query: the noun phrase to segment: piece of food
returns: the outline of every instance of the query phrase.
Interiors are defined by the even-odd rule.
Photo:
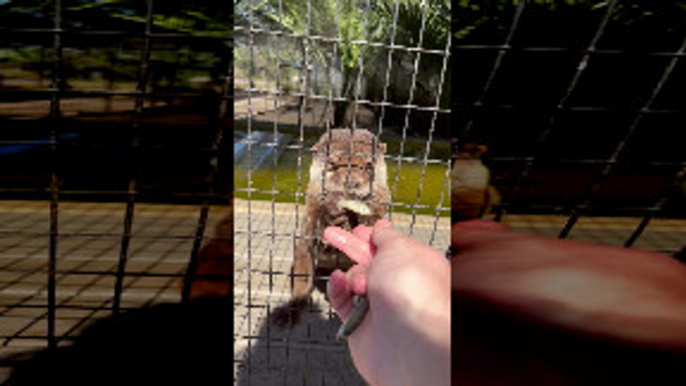
[[[337,204],[338,207],[342,209],[346,209],[358,214],[361,215],[367,216],[371,214],[370,208],[364,203],[360,201],[354,200],[340,200]]]

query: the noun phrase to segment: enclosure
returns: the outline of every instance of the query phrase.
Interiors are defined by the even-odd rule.
[[[364,384],[354,368],[345,343],[336,342],[334,337],[340,323],[320,291],[315,291],[299,323],[289,329],[277,326],[271,321],[274,311],[286,304],[290,296],[290,278],[295,246],[299,239],[309,236],[300,230],[306,214],[306,191],[310,182],[311,146],[322,136],[326,137],[331,129],[351,125],[369,130],[388,146],[385,156],[391,200],[387,203],[388,215],[396,227],[442,250],[449,246],[449,183],[450,51],[448,2],[369,2],[335,1],[246,3],[238,4],[235,41],[235,132],[238,139],[235,150],[235,240],[236,284],[235,291],[237,384]],[[360,117],[346,122],[346,112]],[[375,118],[362,117],[372,111]]]
[[[0,297],[1,377],[4,382],[13,368],[32,359],[28,354],[44,348],[61,356],[93,322],[144,307],[164,303],[178,304],[182,296],[182,283],[188,267],[223,216],[231,216],[230,203],[232,169],[228,129],[232,120],[231,85],[231,10],[198,2],[191,4],[128,1],[102,2],[58,0],[45,2],[27,1],[1,1],[0,8],[0,194],[2,201],[0,214],[1,282]],[[180,328],[167,330],[166,340],[181,346],[180,336],[189,333]],[[45,369],[39,372],[54,380],[60,371]],[[126,365],[113,359],[109,365],[125,373]],[[122,352],[135,358],[135,342]],[[97,377],[106,382],[105,371]],[[214,20],[201,16],[210,12]],[[133,327],[128,335],[137,336]]]
[[[686,155],[682,143],[685,94],[682,85],[685,74],[683,57],[686,46],[683,21],[685,15],[682,2],[666,4],[579,1],[562,3],[534,1],[527,2],[474,5],[456,13],[459,39],[453,50],[462,59],[455,62],[456,84],[457,138],[464,142],[470,141],[488,144],[487,162],[493,173],[493,183],[501,192],[504,201],[495,211],[496,217],[506,221],[535,221],[545,234],[674,253],[684,246],[684,214],[685,192],[684,178]],[[530,213],[547,214],[542,217],[518,216]]]
[[[368,128],[388,144],[389,183],[394,190],[390,214],[397,226],[442,249],[447,248],[449,147],[443,140],[449,133],[448,3],[429,6],[413,2],[376,8],[351,2],[291,4],[290,16],[307,8],[313,26],[300,17],[292,26],[274,19],[254,2],[238,3],[236,9],[213,2],[98,2],[57,0],[48,2],[8,1],[1,2],[2,86],[0,113],[2,117],[2,308],[2,377],[7,378],[15,367],[34,362],[36,349],[58,358],[105,326],[94,321],[122,320],[150,308],[149,320],[157,320],[160,303],[180,304],[183,282],[206,246],[216,242],[231,243],[231,235],[216,234],[233,215],[230,201],[235,183],[235,285],[233,330],[234,373],[227,369],[229,355],[203,357],[240,383],[360,383],[343,344],[334,343],[330,330],[340,323],[317,293],[304,321],[292,330],[274,328],[265,320],[271,309],[286,299],[293,245],[299,234],[311,143],[340,120],[343,103],[351,100],[380,114],[378,124]],[[225,341],[225,328],[195,320],[175,330],[176,322],[149,333],[164,340],[154,354],[167,358],[166,350],[188,356],[182,336],[205,333],[210,345]],[[134,358],[150,349],[144,326],[133,325],[131,332],[113,334],[131,346],[124,356]],[[113,353],[93,352],[115,374],[128,370]],[[72,368],[46,367],[37,372],[51,379]],[[233,132],[234,179],[228,145]],[[384,66],[374,67],[372,57],[383,58]],[[281,15],[274,2],[271,15]],[[225,320],[220,311],[213,320]],[[396,21],[407,17],[404,27]]]
[[[686,2],[554,1],[331,0],[199,1],[0,0],[0,383],[33,358],[32,353],[65,354],[95,322],[131,314],[135,323],[115,337],[130,347],[130,361],[158,355],[180,374],[199,366],[215,369],[193,375],[195,381],[213,375],[240,385],[364,385],[352,364],[346,345],[333,339],[340,322],[319,290],[314,292],[299,323],[290,328],[277,327],[270,318],[289,299],[295,246],[302,237],[313,143],[332,129],[350,124],[370,131],[386,144],[389,189],[388,218],[401,230],[443,251],[449,246],[451,144],[478,143],[489,147],[483,159],[502,198],[489,215],[516,230],[673,254],[686,246],[686,156],[683,139],[686,98]],[[215,272],[230,289],[231,304],[184,306],[184,280],[192,280],[199,259],[217,244],[223,257],[231,255],[232,272]],[[104,371],[124,374],[119,351],[99,353]],[[42,376],[57,376],[59,367],[45,367]]]

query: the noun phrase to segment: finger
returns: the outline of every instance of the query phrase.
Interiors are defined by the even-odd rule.
[[[372,230],[372,244],[378,248],[382,248],[386,246],[392,245],[394,241],[404,236],[404,235],[394,229],[392,225],[387,219],[382,219],[376,222]]]
[[[327,296],[332,307],[342,320],[346,320],[352,308],[352,304],[351,299],[352,295],[346,274],[339,270],[335,270],[330,276],[327,286]]]
[[[357,237],[362,240],[364,241],[371,242],[371,239],[373,228],[365,225],[360,225],[355,228],[354,228],[352,233]]]
[[[363,265],[367,265],[371,262],[372,256],[372,251],[370,247],[370,243],[363,240],[357,237],[351,233],[337,227],[327,227],[324,231],[324,238],[330,243],[349,257],[356,262]]]
[[[349,269],[346,274],[348,281],[348,285],[352,294],[359,295],[367,295],[367,267],[360,265],[356,265]]]
[[[365,225],[360,225],[353,230],[353,234],[360,239],[368,243],[370,249],[370,253],[372,257],[376,254],[376,247],[372,244],[371,239],[373,231],[373,228]]]

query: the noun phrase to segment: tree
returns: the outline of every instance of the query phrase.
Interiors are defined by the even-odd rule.
[[[423,49],[445,50],[450,36],[450,3],[446,0],[367,0],[322,0],[309,3],[295,0],[246,0],[236,7],[237,24],[244,26],[250,25],[300,36],[307,35],[329,39],[301,39],[303,57],[310,55],[310,61],[323,63],[334,72],[333,78],[339,81],[332,85],[334,97],[343,97],[349,100],[360,98],[381,101],[384,96],[388,77],[387,101],[397,104],[413,103],[433,107],[440,92],[441,106],[448,107],[450,95],[450,83],[448,75],[439,89],[439,79],[443,70],[443,55],[422,54],[416,77],[416,90],[412,102],[409,98],[414,63],[417,53],[406,50],[394,50],[389,54],[388,48],[369,45],[363,42],[391,44],[415,48],[420,42]],[[334,45],[330,39],[339,39]],[[445,69],[449,75],[449,66]],[[420,37],[423,24],[423,33]]]

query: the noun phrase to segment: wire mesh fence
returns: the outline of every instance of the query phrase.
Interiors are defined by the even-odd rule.
[[[589,240],[674,253],[683,247],[684,218],[686,159],[679,137],[683,130],[683,91],[679,88],[684,75],[685,32],[682,26],[684,12],[678,5],[630,4],[622,1],[553,3],[522,1],[498,8],[486,5],[456,13],[462,34],[453,50],[462,59],[456,62],[457,140],[462,143],[475,142],[487,145],[489,149],[484,158],[493,173],[492,182],[501,193],[502,200],[494,210],[494,218],[521,226],[526,213],[549,214],[538,219],[549,223],[527,227],[555,236]],[[493,20],[499,20],[498,30]]]
[[[450,7],[448,2],[357,2],[343,1],[317,2],[246,2],[237,10],[235,59],[236,91],[235,109],[237,140],[235,150],[235,239],[236,273],[235,301],[236,366],[237,384],[363,384],[350,359],[346,346],[333,338],[340,323],[325,299],[322,289],[314,291],[299,322],[285,328],[274,322],[275,314],[289,302],[299,243],[319,236],[306,231],[319,195],[335,187],[330,177],[316,175],[318,157],[310,150],[316,142],[338,135],[337,128],[366,129],[387,146],[384,157],[373,165],[384,163],[387,168],[387,181],[367,180],[375,194],[382,187],[373,184],[389,185],[390,199],[382,203],[396,227],[442,250],[449,245],[449,128],[450,51],[449,18],[439,12],[441,6]],[[326,274],[315,273],[315,281],[326,282]],[[330,139],[331,153],[336,144]]]
[[[207,279],[209,291],[233,295],[233,315],[217,317],[214,324],[199,320],[162,329],[158,354],[207,350],[203,342],[232,346],[220,325],[233,318],[233,371],[228,370],[229,354],[195,356],[231,376],[236,384],[362,384],[344,344],[333,339],[339,323],[321,291],[314,291],[299,322],[290,328],[275,325],[271,317],[289,301],[297,242],[313,237],[303,232],[310,183],[322,181],[309,175],[313,144],[342,126],[368,129],[385,147],[389,199],[382,203],[395,227],[442,250],[449,245],[451,148],[447,138],[489,146],[483,160],[501,197],[490,215],[517,230],[674,254],[683,248],[686,234],[686,154],[682,147],[686,35],[683,8],[675,4],[631,4],[621,1],[459,3],[450,21],[451,4],[444,1],[239,1],[228,7],[214,2],[129,1],[99,2],[56,0],[38,3],[0,0],[0,309],[0,380],[28,358],[23,353],[44,348],[54,351],[72,344],[97,319],[196,296],[186,283]],[[188,335],[202,337],[195,347],[182,342]],[[233,153],[229,153],[229,128],[233,128]],[[191,315],[216,316],[196,308]],[[118,338],[144,339],[126,332]],[[233,252],[234,260],[214,259]],[[227,270],[234,272],[229,288]]]
[[[217,239],[215,228],[231,216],[230,203],[232,169],[226,130],[232,120],[231,89],[231,7],[213,6],[212,19],[199,17],[208,10],[207,4],[172,4],[168,2],[94,2],[57,0],[39,3],[29,1],[0,1],[0,116],[2,131],[0,138],[0,239],[2,274],[0,285],[0,379],[4,380],[16,365],[34,359],[30,353],[43,349],[59,358],[95,321],[162,303],[178,303],[183,294],[183,282],[205,243]],[[73,370],[70,380],[79,383],[76,374],[91,375],[86,366],[71,368],[49,367],[33,369],[34,374],[55,380]],[[108,373],[128,374],[125,363],[101,359]],[[165,340],[172,343],[190,332],[177,324],[175,329],[165,330]],[[110,352],[135,356],[136,345],[123,349],[114,343]],[[143,339],[132,327],[126,335]],[[106,383],[105,372],[97,376]],[[188,348],[179,342],[179,351]]]

